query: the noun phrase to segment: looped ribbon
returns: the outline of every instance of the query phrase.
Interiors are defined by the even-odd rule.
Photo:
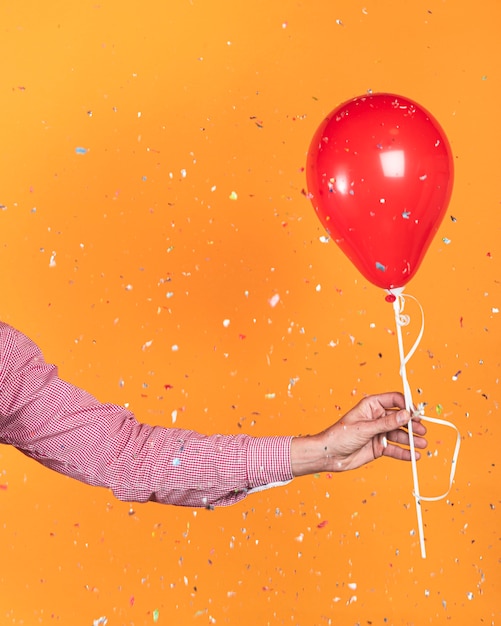
[[[394,297],[393,304],[395,316],[400,362],[400,375],[402,379],[406,409],[414,416],[418,415],[425,421],[452,428],[457,434],[455,447],[452,458],[448,489],[443,494],[436,496],[424,496],[420,493],[417,469],[412,420],[409,421],[407,425],[409,436],[413,482],[413,495],[415,499],[421,552],[422,558],[426,558],[426,553],[421,504],[422,501],[437,501],[447,497],[453,485],[459,452],[461,439],[459,429],[451,422],[446,420],[434,418],[424,415],[424,409],[422,405],[415,406],[412,399],[412,395],[406,372],[406,365],[417,349],[424,333],[424,311],[416,298],[407,294],[404,298],[402,294],[403,289],[393,289],[388,292]],[[415,341],[409,351],[405,354],[401,328],[410,324],[410,315],[404,314],[405,298],[410,298],[418,305],[421,315],[421,328]]]

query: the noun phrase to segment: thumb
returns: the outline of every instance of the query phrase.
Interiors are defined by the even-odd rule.
[[[375,436],[377,434],[387,433],[398,429],[402,426],[408,423],[411,418],[409,412],[406,410],[400,410],[398,411],[389,413],[379,418],[379,419],[368,422],[372,427]]]

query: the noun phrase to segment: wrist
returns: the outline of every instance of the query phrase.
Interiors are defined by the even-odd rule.
[[[296,437],[292,439],[291,446],[291,466],[292,472],[295,477],[322,472],[327,470],[328,462],[329,458],[328,451],[323,434]]]

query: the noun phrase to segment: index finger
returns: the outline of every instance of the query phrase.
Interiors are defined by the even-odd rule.
[[[405,399],[403,394],[399,392],[387,392],[373,396],[376,401],[385,409],[390,409],[394,408],[405,409]]]

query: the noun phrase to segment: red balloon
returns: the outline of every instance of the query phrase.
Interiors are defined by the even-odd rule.
[[[310,146],[307,162],[307,179],[309,195],[319,218],[329,234],[365,277],[375,285],[387,289],[403,287],[415,274],[444,215],[451,195],[453,182],[453,164],[451,151],[447,138],[436,120],[418,104],[401,96],[389,94],[374,94],[355,98],[334,109],[319,127]]]

